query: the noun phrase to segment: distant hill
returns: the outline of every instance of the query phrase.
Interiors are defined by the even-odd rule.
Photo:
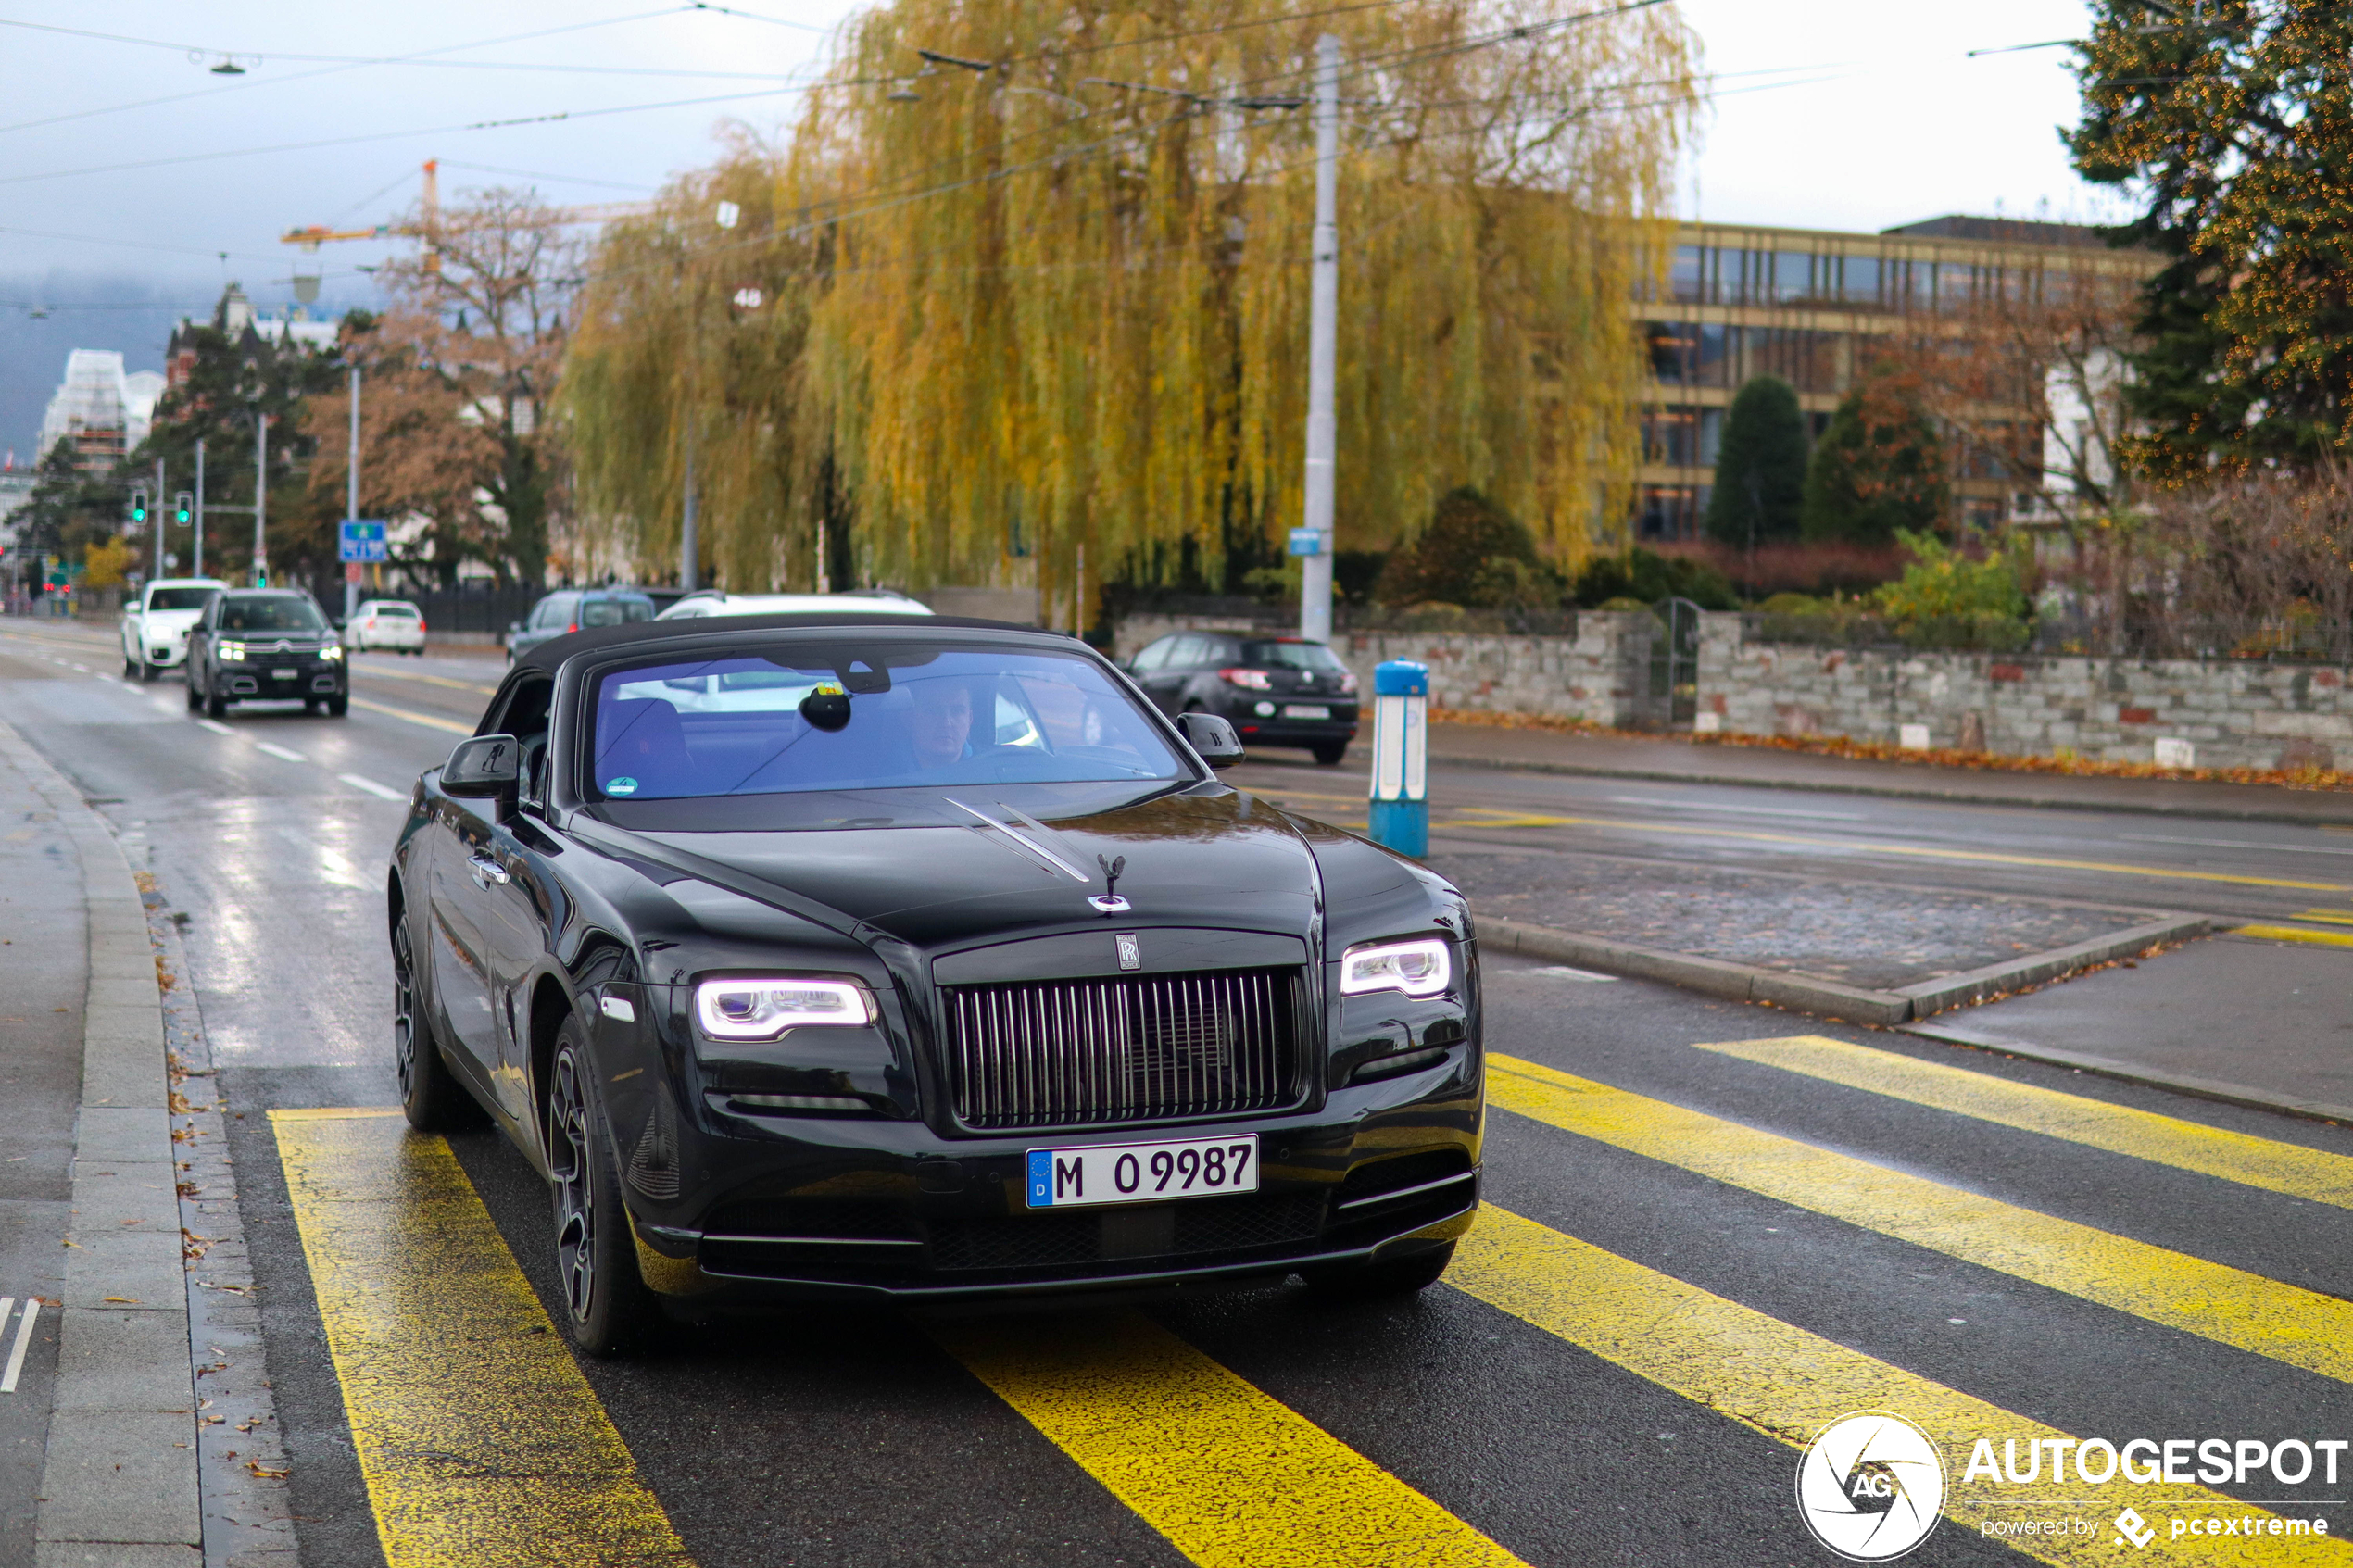
[[[183,316],[208,315],[223,290],[219,276],[162,277],[105,272],[52,270],[44,274],[0,273],[0,458],[12,449],[19,466],[31,466],[44,408],[62,377],[68,355],[76,347],[119,350],[129,370],[161,370],[164,346],[173,324]],[[313,316],[335,316],[353,307],[372,307],[377,303],[372,285],[330,287],[310,309]],[[270,279],[245,282],[256,306],[274,314],[292,302],[283,281]]]

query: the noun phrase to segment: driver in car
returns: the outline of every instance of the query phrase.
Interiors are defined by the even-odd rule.
[[[910,738],[918,770],[928,772],[953,767],[967,756],[967,744],[973,724],[974,700],[970,684],[964,681],[935,678],[910,682]]]

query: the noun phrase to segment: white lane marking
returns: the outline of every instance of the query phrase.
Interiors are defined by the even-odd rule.
[[[2284,854],[2323,853],[2353,856],[2353,849],[2310,845],[2296,845],[2160,835],[2119,835],[2120,841],[2268,850]]]
[[[4,1374],[0,1373],[0,1394],[13,1393],[16,1389],[30,1342],[33,1324],[41,1304],[39,1298],[28,1297],[19,1316],[18,1329]],[[5,1313],[0,1313],[0,1324],[5,1324]]]
[[[228,726],[216,721],[208,718],[196,720],[197,724],[202,728],[221,735],[232,735],[235,733]]]
[[[1614,796],[1607,797],[1610,802],[1671,809],[1731,813],[1777,817],[1835,821],[1864,821],[1864,816],[1859,813],[1823,811],[1679,801],[1644,797]]]
[[[258,750],[284,760],[305,764],[310,759],[305,755],[266,741],[256,741],[255,746]]]
[[[169,699],[161,697],[155,697],[150,700],[158,710],[170,715],[176,715],[182,710]],[[364,447],[363,449],[363,464],[364,462]]]
[[[92,672],[89,666],[76,662],[72,662],[69,667],[81,672]]]
[[[407,801],[410,796],[362,776],[347,772],[336,775],[341,782],[387,800]]]

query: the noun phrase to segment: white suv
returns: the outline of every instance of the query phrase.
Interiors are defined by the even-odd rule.
[[[403,654],[423,656],[426,624],[418,607],[407,601],[376,599],[359,602],[343,628],[342,642],[347,650],[357,652],[384,647]]]
[[[158,579],[145,583],[139,600],[123,613],[120,631],[124,679],[153,681],[163,671],[180,667],[185,661],[188,633],[211,597],[229,586],[220,579]]]

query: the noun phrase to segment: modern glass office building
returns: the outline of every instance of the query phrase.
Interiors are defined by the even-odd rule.
[[[1651,356],[1643,420],[1643,454],[1631,530],[1636,540],[1681,541],[1699,537],[1726,408],[1751,377],[1770,373],[1790,383],[1818,435],[1843,394],[1899,334],[1916,334],[1922,316],[1969,317],[1991,300],[2017,294],[2054,269],[2145,270],[2146,258],[2108,249],[2088,227],[2025,220],[1946,217],[1868,234],[1696,223],[1680,226],[1664,290],[1635,307]],[[2020,483],[2015,467],[1980,442],[1962,439],[1949,452],[1957,506],[1965,521],[1991,524],[2012,508]],[[2015,420],[1974,419],[1976,432],[2014,442],[2022,453],[2042,449],[2030,409],[2020,408]]]

